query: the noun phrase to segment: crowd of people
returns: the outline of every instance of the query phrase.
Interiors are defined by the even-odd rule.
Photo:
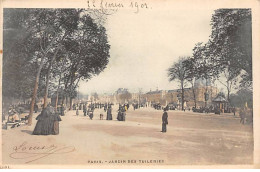
[[[132,105],[134,110],[145,107],[147,107],[147,104],[143,103],[133,103]],[[129,107],[128,106],[128,108],[129,108]]]
[[[33,131],[33,135],[51,135],[49,134],[55,135],[59,134],[59,123],[61,120],[61,116],[65,116],[65,109],[66,109],[64,105],[59,105],[57,110],[49,104],[46,108],[42,108],[41,113],[36,117],[37,123]],[[91,121],[94,116],[95,109],[100,109],[101,111],[99,115],[99,119],[102,120],[104,119],[104,114],[106,114],[106,120],[113,120],[112,108],[114,104],[112,103],[89,103],[91,104],[83,103],[76,103],[71,106],[76,112],[76,116],[79,116],[81,110],[84,116],[88,116]],[[22,106],[18,106],[10,105],[8,112],[8,117],[7,121],[13,124],[11,128],[18,127],[20,126],[21,121],[26,121],[28,118],[28,116],[20,117],[20,114],[23,113],[23,108],[18,108]],[[245,108],[241,108],[238,110],[234,107],[231,112],[236,116],[236,112],[238,112],[240,119],[240,123],[243,124],[248,123],[252,123],[253,119],[252,110]],[[162,105],[157,103],[158,104],[152,104],[152,107],[157,110],[163,110],[162,121],[162,132],[166,132],[168,123],[168,115],[167,111],[172,109],[167,106],[163,107]],[[126,113],[130,106],[128,102],[124,104],[119,104],[117,112],[117,121],[126,121]],[[132,104],[134,110],[135,110],[141,107],[137,102]],[[34,107],[34,111],[36,114],[39,110],[37,103]],[[204,113],[210,113],[209,112],[202,108],[200,110]],[[5,114],[2,119],[2,121],[5,120]],[[192,111],[197,112],[193,107]],[[187,109],[190,110],[192,109]]]
[[[76,116],[79,116],[79,113],[82,109],[83,111],[84,116],[87,116],[92,120],[94,116],[94,113],[95,109],[99,109],[103,110],[103,114],[101,111],[99,118],[100,116],[100,120],[103,120],[104,118],[104,113],[106,113],[106,120],[113,120],[112,110],[112,106],[115,104],[109,103],[102,104],[100,103],[92,103],[88,105],[85,103],[81,103],[77,104],[73,104],[73,110],[76,110]],[[117,117],[116,119],[119,121],[125,121],[126,119],[126,112],[129,108],[130,107],[129,103],[124,103],[126,104],[119,104],[118,112]]]
[[[93,119],[94,111],[96,108],[101,109],[103,108],[104,112],[106,112],[107,116],[106,115],[106,120],[113,120],[112,109],[112,103],[100,104],[102,103],[92,103],[87,106],[87,104],[82,103],[80,104],[73,104],[73,110],[76,110],[76,116],[78,116],[80,110],[84,110],[83,111],[84,116],[90,116],[88,117],[92,120]],[[130,106],[129,103],[124,103],[126,104],[120,104],[119,103],[117,112],[117,118],[115,118],[119,121],[126,121],[126,113],[128,110]],[[167,114],[168,109],[167,108],[163,108],[162,123],[162,131],[160,132],[167,132],[168,118],[168,112]],[[132,104],[134,110],[138,108],[139,107],[137,103],[136,104]],[[103,113],[100,113],[100,120],[103,120]]]
[[[88,105],[85,103],[79,103],[77,104],[73,104],[73,110],[76,110],[76,116],[79,116],[79,113],[82,109],[84,116],[87,116],[92,120],[94,116],[94,110],[97,109],[103,109],[105,114],[106,112],[107,114],[107,115],[106,119],[108,120],[112,120],[112,108],[113,104],[111,103],[107,103],[103,104],[99,103],[92,103]],[[100,119],[102,120],[104,115],[103,114],[102,112],[100,115]]]

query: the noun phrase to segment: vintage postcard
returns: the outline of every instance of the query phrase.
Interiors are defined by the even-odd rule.
[[[260,168],[260,150],[259,81],[260,1],[256,0],[239,1],[235,0],[112,0],[57,0],[53,1],[29,0],[0,0],[1,12],[1,95],[1,169],[34,168],[193,168]]]

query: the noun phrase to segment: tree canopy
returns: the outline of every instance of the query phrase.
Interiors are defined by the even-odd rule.
[[[189,77],[189,70],[187,64],[187,62],[184,62],[189,58],[187,57],[179,57],[179,60],[177,62],[173,63],[171,67],[168,69],[168,73],[169,81],[173,81],[176,80],[180,81],[180,87],[182,91],[181,94],[182,110],[184,109],[184,86],[186,82]]]
[[[32,102],[34,101],[37,91],[40,92],[42,87],[48,90],[50,85],[57,89],[57,82],[65,88],[66,95],[72,98],[75,97],[75,91],[78,84],[79,80],[89,80],[92,76],[97,75],[105,69],[110,57],[109,52],[110,46],[107,39],[106,30],[101,24],[97,22],[88,14],[88,10],[82,9],[4,9],[4,34],[3,87],[3,95],[16,98],[28,98],[28,94],[32,96]],[[26,96],[19,92],[24,89],[27,90]],[[39,85],[40,90],[37,89]],[[49,93],[45,91],[45,94]]]
[[[210,58],[218,68],[220,70],[227,67],[231,74],[230,77],[232,78],[236,77],[241,74],[242,80],[241,84],[249,86],[252,86],[252,28],[251,9],[217,9],[213,15],[211,21],[212,30],[209,42],[207,43],[208,49],[207,53]]]

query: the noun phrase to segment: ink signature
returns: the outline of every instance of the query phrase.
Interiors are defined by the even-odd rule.
[[[23,142],[21,145],[13,147],[14,152],[9,155],[11,158],[16,159],[26,159],[26,162],[24,163],[30,163],[37,160],[50,156],[54,154],[64,154],[69,153],[75,151],[75,147],[71,146],[58,146],[53,144],[48,146],[45,145],[41,146],[35,145],[37,146],[29,146],[27,142]]]

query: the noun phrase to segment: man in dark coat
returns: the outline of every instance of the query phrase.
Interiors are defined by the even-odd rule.
[[[56,114],[53,107],[47,106],[49,107],[44,108],[40,114],[36,117],[37,123],[33,132],[33,135],[51,135],[51,134],[55,135],[59,134],[59,121],[61,121],[61,120],[60,116]]]
[[[164,108],[164,112],[162,118],[162,132],[166,132],[167,131],[167,127],[166,126],[168,123],[168,115],[166,109],[167,108]]]

